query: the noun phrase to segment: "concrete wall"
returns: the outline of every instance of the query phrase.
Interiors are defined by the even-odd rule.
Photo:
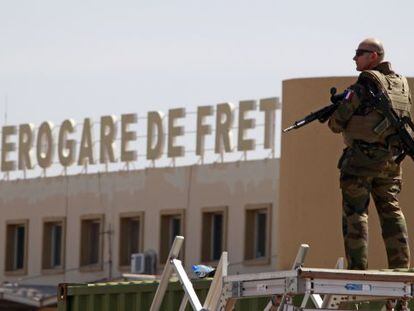
[[[277,215],[278,179],[279,159],[262,160],[170,168],[149,169],[138,171],[120,172],[32,179],[28,180],[4,181],[0,183],[0,211],[1,215],[0,230],[0,281],[19,281],[36,284],[56,284],[60,282],[85,282],[109,277],[109,271],[107,263],[103,271],[79,272],[80,234],[80,216],[91,214],[104,214],[106,231],[110,228],[115,231],[111,238],[111,247],[113,255],[112,276],[119,276],[118,263],[119,231],[119,213],[145,211],[144,250],[153,249],[159,253],[160,211],[167,209],[185,209],[185,263],[187,268],[200,262],[201,250],[201,209],[205,207],[228,206],[228,247],[231,273],[272,270],[276,264],[275,254],[276,246],[276,239],[272,239],[271,252],[272,260],[264,265],[242,265],[244,253],[244,209],[246,204],[269,203],[273,205],[272,215]],[[67,221],[65,273],[48,275],[42,273],[41,264],[43,219],[46,217],[66,217]],[[28,272],[25,276],[4,276],[6,220],[29,219]],[[109,261],[109,234],[104,234],[104,263]],[[271,237],[276,236],[276,226],[272,225]],[[277,223],[277,218],[273,217],[272,224]]]
[[[337,163],[344,147],[341,135],[333,134],[326,125],[316,121],[310,125],[282,135],[281,160],[281,169],[280,174],[281,182],[277,238],[279,247],[277,251],[279,255],[277,264],[279,268],[290,268],[300,243],[309,243],[311,248],[306,261],[306,265],[316,267],[333,267],[338,257],[344,256],[341,228],[341,198],[339,186],[339,172],[337,168]],[[330,77],[324,78],[291,79],[283,82],[283,94],[282,125],[284,129],[295,121],[329,103],[329,89],[334,85],[340,92],[354,82],[356,78],[350,77]],[[404,183],[400,201],[407,219],[410,236],[411,246],[414,246],[414,233],[411,229],[414,224],[414,192],[414,168],[413,161],[408,158],[403,162],[404,178]],[[369,234],[370,238],[369,253],[369,268],[387,268],[385,250],[380,233],[379,221],[372,203],[369,208],[370,218]],[[414,90],[414,79],[409,79],[411,90]]]

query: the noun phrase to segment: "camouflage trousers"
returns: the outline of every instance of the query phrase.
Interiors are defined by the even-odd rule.
[[[368,269],[368,207],[371,195],[373,199],[379,216],[382,232],[382,236],[385,244],[388,260],[389,268],[408,268],[410,259],[410,255],[406,222],[403,214],[399,206],[397,196],[401,190],[401,179],[396,178],[369,177],[352,175],[342,172],[340,180],[340,184],[343,198],[343,215],[342,219],[345,250],[348,263],[348,269],[363,270]]]

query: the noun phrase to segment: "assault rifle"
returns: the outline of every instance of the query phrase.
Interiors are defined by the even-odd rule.
[[[369,93],[372,98],[371,105],[372,103],[373,107],[379,111],[396,131],[401,143],[402,150],[402,154],[397,157],[396,162],[399,163],[408,155],[414,161],[414,139],[411,133],[414,133],[414,125],[412,120],[407,116],[399,117],[395,111],[389,103],[389,99],[386,94],[382,91],[380,91],[375,95],[372,90],[369,90]]]
[[[322,123],[326,122],[329,118],[337,109],[339,105],[341,100],[345,98],[346,92],[337,95],[337,89],[333,87],[330,89],[331,99],[330,97],[331,104],[322,108],[317,111],[311,113],[301,120],[295,121],[293,125],[283,130],[285,133],[290,131],[294,129],[297,129],[310,123],[317,120]]]

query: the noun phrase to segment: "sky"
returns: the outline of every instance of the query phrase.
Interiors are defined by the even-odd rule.
[[[132,113],[142,116],[153,110],[167,112],[169,108],[184,107],[189,111],[196,111],[197,106],[271,97],[282,97],[282,80],[303,77],[338,76],[352,76],[357,74],[352,60],[357,44],[366,37],[378,37],[385,45],[387,59],[392,61],[395,71],[408,76],[414,76],[414,65],[410,57],[414,48],[412,16],[414,0],[400,0],[395,2],[366,0],[331,1],[221,0],[199,1],[195,0],[107,1],[76,0],[66,1],[44,0],[1,0],[0,5],[0,124],[16,125],[29,122],[37,126],[47,120],[57,124],[70,117],[80,124],[86,116],[98,121],[102,115]]]
[[[58,123],[69,117],[79,122],[85,117],[98,118],[103,115],[135,112],[140,115],[152,110],[167,110],[174,107],[185,107],[193,112],[199,105],[214,105],[220,102],[281,96],[281,80],[301,77],[332,76],[356,75],[352,57],[358,41],[366,37],[379,37],[384,43],[388,58],[399,73],[414,77],[414,65],[410,58],[414,45],[412,18],[414,1],[402,0],[392,4],[388,1],[312,1],[228,0],[224,1],[170,0],[133,1],[77,0],[65,1],[43,0],[1,0],[0,5],[0,119],[4,125],[7,105],[7,124],[31,122],[37,125],[46,120]]]

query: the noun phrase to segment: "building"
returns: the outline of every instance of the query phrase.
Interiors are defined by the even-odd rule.
[[[344,146],[341,135],[335,134],[328,130],[327,125],[316,122],[308,126],[282,136],[282,143],[280,163],[280,177],[279,220],[277,232],[278,258],[277,264],[278,268],[288,268],[297,251],[298,245],[307,242],[310,246],[310,251],[307,256],[306,265],[313,267],[334,267],[338,257],[344,256],[341,228],[341,196],[339,186],[339,173],[336,167]],[[316,110],[327,103],[330,97],[329,89],[334,86],[339,90],[343,90],[355,81],[355,77],[328,77],[318,78],[291,79],[283,82],[283,108],[282,127],[284,128],[308,112]],[[374,205],[371,201],[370,207],[369,232],[369,269],[387,268],[385,248],[381,236],[379,222]],[[400,202],[407,221],[411,246],[411,253],[413,253],[414,233],[411,229],[414,225],[414,193],[410,190],[414,188],[414,163],[408,158],[403,162],[404,182],[400,198]],[[412,95],[414,88],[414,78],[408,78]]]
[[[333,267],[338,257],[344,256],[340,230],[341,210],[339,185],[336,164],[343,146],[340,136],[332,134],[326,126],[316,123],[282,136],[281,159],[272,153],[253,160],[217,161],[187,165],[155,168],[149,167],[137,170],[127,169],[110,172],[100,172],[27,179],[4,180],[0,184],[0,209],[2,217],[0,224],[0,263],[0,281],[34,284],[54,285],[61,282],[89,282],[119,277],[122,273],[130,271],[130,254],[154,250],[157,256],[158,267],[162,268],[175,235],[185,235],[185,245],[181,256],[188,271],[193,263],[215,264],[223,250],[229,251],[230,273],[266,271],[289,268],[300,244],[309,243],[311,248],[306,265],[320,267]],[[332,85],[342,90],[354,81],[354,77],[331,77],[285,80],[283,84],[283,129],[312,111],[329,103],[329,90]],[[221,111],[227,118],[216,117],[215,131],[197,118],[197,146],[200,146],[199,134],[205,136],[215,133],[215,151],[232,153],[228,131],[232,127],[231,106],[217,106],[215,112]],[[384,250],[375,213],[371,213],[373,221],[370,226],[370,268],[386,267]],[[407,159],[404,164],[405,172],[405,183],[401,199],[410,229],[414,223],[414,211],[409,208],[414,203],[414,194],[407,190],[414,188],[414,165]],[[260,109],[265,115],[263,147],[274,148],[274,114],[278,100],[260,100]],[[239,105],[238,142],[240,154],[250,152],[254,146],[243,136],[243,130],[255,128],[244,115],[245,111],[257,109],[251,100]],[[114,140],[109,131],[100,140],[106,140],[106,160],[113,158],[110,147]],[[168,139],[168,153],[174,157],[184,155],[172,140]],[[84,149],[82,160],[88,156],[88,146],[84,138],[88,130],[83,130],[81,144]],[[169,132],[182,136],[182,131],[169,119]],[[197,110],[202,114],[212,116],[214,109],[205,108]],[[72,164],[74,159],[69,152],[61,158]],[[122,126],[126,138],[132,141],[134,135],[128,136],[127,126]],[[124,156],[134,158],[125,147],[121,147]],[[186,115],[176,109],[172,115],[178,117]],[[157,153],[157,142],[152,149],[156,161]],[[40,160],[47,164],[47,156],[40,155]],[[411,89],[414,89],[414,79],[409,79]],[[197,155],[204,159],[199,153],[202,147],[196,147]],[[9,153],[14,148],[5,146]],[[128,123],[133,124],[134,116]],[[411,246],[414,241],[411,233]]]
[[[40,284],[55,284],[63,282],[87,282],[118,277],[124,272],[129,272],[131,254],[153,249],[157,254],[159,267],[165,262],[175,234],[185,236],[185,246],[182,258],[187,267],[201,262],[213,264],[218,261],[222,251],[229,250],[233,272],[239,272],[247,270],[256,271],[274,266],[275,239],[270,239],[276,233],[272,219],[277,211],[278,159],[262,160],[179,167],[148,169],[144,170],[18,180],[3,182],[0,189],[3,222],[0,228],[2,244],[6,255],[0,264],[3,280]]]
[[[54,285],[64,282],[90,282],[115,278],[131,270],[131,254],[150,251],[155,254],[158,271],[162,269],[175,236],[182,235],[186,238],[181,256],[187,269],[193,264],[206,263],[215,265],[224,250],[230,251],[231,271],[261,271],[275,266],[275,228],[273,219],[277,213],[279,159],[275,155],[275,115],[279,106],[277,98],[266,98],[259,101],[241,101],[236,109],[231,103],[199,107],[196,113],[187,115],[184,108],[170,109],[165,119],[160,112],[149,112],[146,121],[147,137],[146,145],[137,136],[137,114],[123,114],[118,123],[113,116],[101,116],[98,132],[89,118],[85,118],[81,128],[69,119],[62,122],[60,127],[52,128],[50,122],[45,121],[37,128],[24,123],[18,126],[3,126],[1,168],[6,178],[0,182],[0,208],[4,220],[0,225],[0,248],[4,250],[0,263],[0,281],[28,285]],[[190,152],[188,132],[194,134],[196,164],[175,165],[178,161]],[[137,169],[132,169],[142,146],[146,149],[147,166]],[[260,156],[248,161],[248,152],[255,152],[255,144],[262,145]],[[232,143],[234,124],[237,119],[237,145]],[[39,176],[26,178],[36,165]],[[236,155],[230,163],[225,161],[226,153]],[[93,164],[101,165],[103,172],[95,169]],[[100,139],[93,141],[94,129]],[[117,164],[117,169],[111,171],[108,166]],[[165,166],[155,168],[156,164],[163,161]],[[192,120],[194,131],[187,129]],[[264,120],[256,128],[256,119]],[[52,171],[56,176],[45,177]],[[259,131],[263,139],[256,136]]]

